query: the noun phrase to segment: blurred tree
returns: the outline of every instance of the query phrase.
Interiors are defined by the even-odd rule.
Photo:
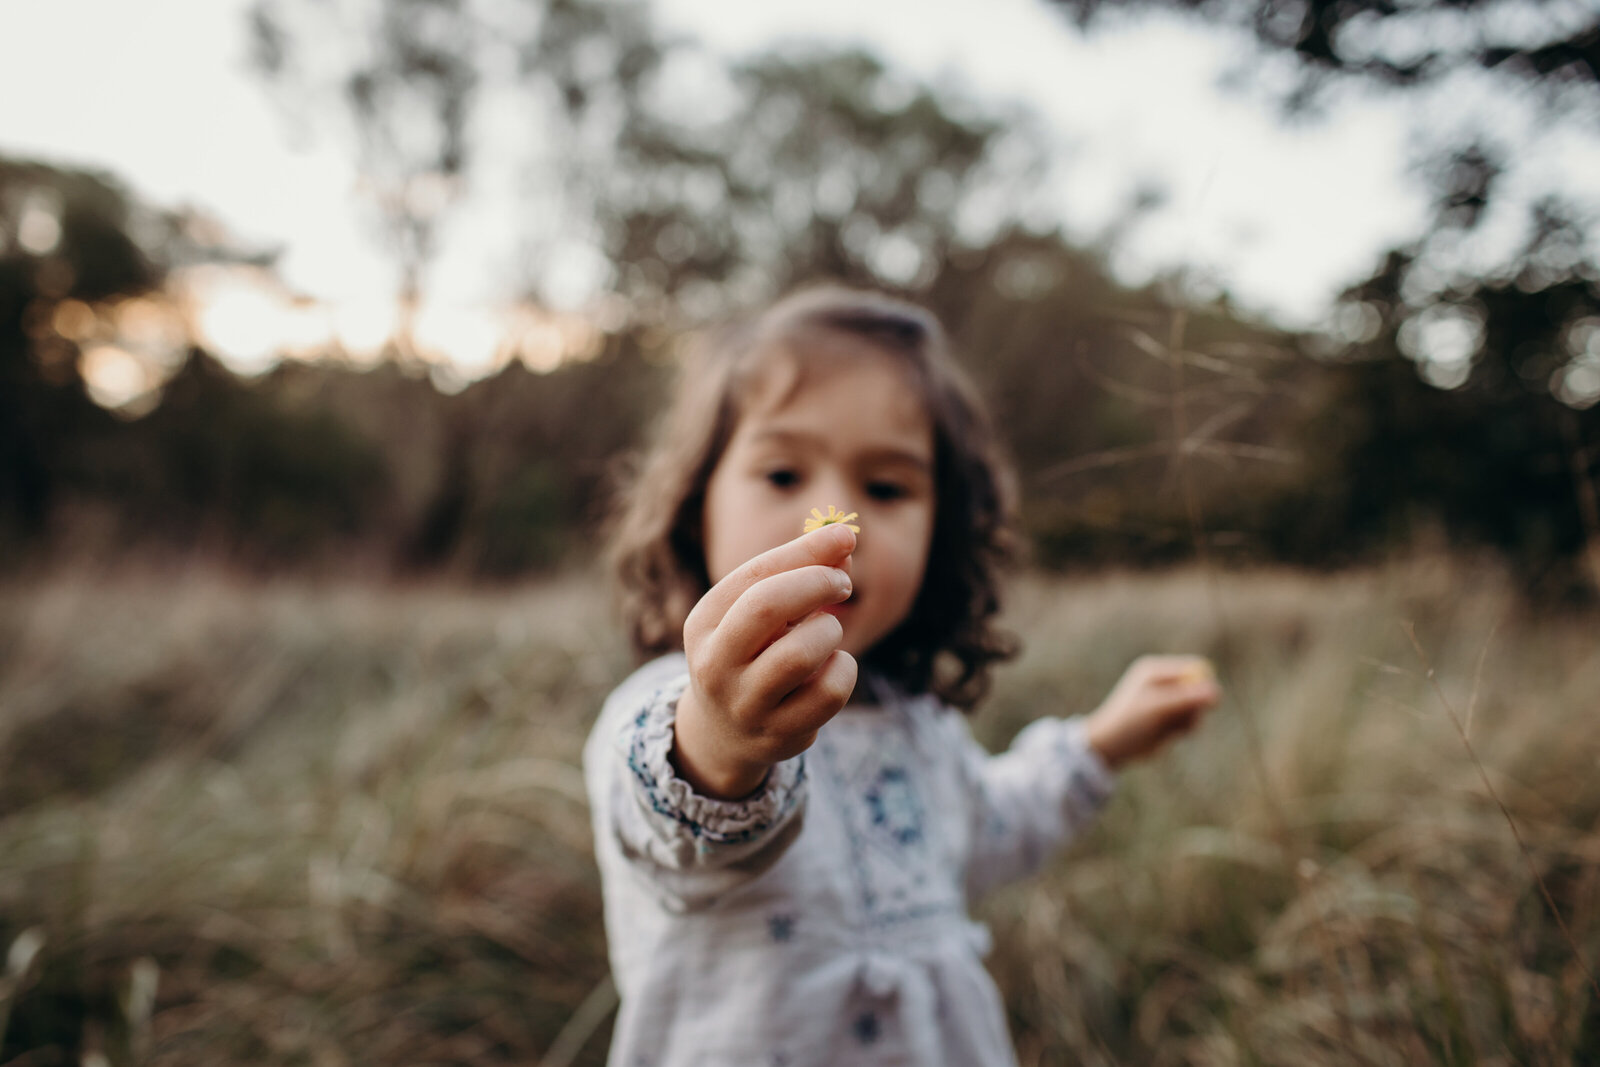
[[[458,463],[472,490],[465,502],[461,537],[453,549],[458,562],[473,574],[498,575],[551,567],[588,542],[602,520],[621,458],[638,444],[666,389],[666,366],[659,360],[646,360],[633,340],[618,336],[592,359],[570,361],[544,375],[532,373],[519,363],[453,397],[455,425],[471,425],[479,431]]]
[[[468,161],[467,125],[478,86],[477,68],[472,62],[478,52],[480,27],[469,15],[470,0],[392,0],[338,4],[259,0],[250,13],[255,65],[290,97],[296,119],[326,112],[324,95],[335,92],[347,107],[366,198],[375,208],[399,270],[398,324],[394,340],[403,358],[415,357],[414,321],[424,289],[426,271],[436,252],[439,231],[452,204],[459,198]],[[338,58],[332,72],[324,67],[330,38],[337,42]]]
[[[1226,531],[1231,550],[1260,553],[1268,547],[1261,511],[1300,470],[1295,455],[1280,447],[1304,413],[1306,386],[1323,371],[1302,357],[1294,339],[1266,325],[1240,320],[1224,302],[1183,312],[1181,337],[1174,339],[1174,311],[1162,281],[1132,290],[1112,280],[1105,251],[1075,248],[1060,235],[1012,228],[982,249],[957,253],[938,277],[928,299],[943,314],[960,351],[977,355],[973,366],[1012,449],[1024,486],[1021,517],[1037,562],[1053,567],[1133,565],[1188,558],[1195,552],[1195,532],[1178,474],[1188,479],[1204,507],[1213,540]]]
[[[1303,62],[1306,79],[1294,101],[1305,104],[1329,75],[1360,74],[1397,87],[1413,86],[1470,67],[1505,71],[1517,77],[1541,79],[1553,76],[1593,85],[1600,82],[1600,14],[1589,4],[1511,4],[1501,0],[1414,0],[1399,5],[1391,0],[1271,0],[1261,3],[1233,0],[1122,0],[1115,8],[1165,8],[1197,13],[1210,21],[1248,28],[1265,46],[1290,52]],[[1104,0],[1049,0],[1087,26],[1108,7]]]
[[[1314,424],[1330,436],[1307,443],[1331,475],[1355,480],[1316,505],[1325,529],[1363,541],[1412,528],[1407,516],[1442,525],[1451,539],[1491,543],[1538,567],[1588,546],[1595,588],[1600,591],[1600,410],[1600,221],[1592,207],[1593,184],[1563,187],[1546,166],[1535,180],[1522,180],[1540,145],[1595,146],[1600,111],[1600,6],[1479,0],[1272,0],[1137,0],[1119,6],[1185,12],[1248,31],[1272,54],[1293,56],[1298,75],[1281,101],[1292,112],[1312,110],[1334,85],[1361,81],[1399,93],[1467,96],[1485,83],[1501,108],[1475,113],[1419,162],[1434,199],[1432,224],[1411,243],[1386,255],[1371,278],[1344,293],[1322,351],[1343,361],[1327,419]],[[1099,0],[1049,0],[1091,29],[1105,8]]]
[[[141,203],[107,175],[0,159],[0,544],[9,549],[45,545],[65,504],[83,504],[104,523],[92,536],[120,544],[139,537],[189,545],[205,535],[268,559],[311,555],[332,535],[351,533],[368,520],[385,482],[376,453],[324,410],[297,413],[278,403],[270,391],[253,390],[197,348],[165,387],[161,405],[142,419],[108,411],[91,399],[84,376],[80,340],[107,332],[119,302],[157,290],[175,265],[229,262],[265,266],[271,258],[238,246],[198,214],[160,210]],[[25,558],[24,552],[6,551],[0,555],[10,563]]]
[[[1596,148],[1596,118],[1600,116],[1600,5],[1581,4],[1522,4],[1499,0],[1423,0],[1399,5],[1385,0],[1277,0],[1262,4],[1225,0],[1138,0],[1117,6],[1193,12],[1215,23],[1247,28],[1267,48],[1296,57],[1298,77],[1281,101],[1292,111],[1312,110],[1330,87],[1356,78],[1403,92],[1466,90],[1485,81],[1512,110],[1480,115],[1419,162],[1433,193],[1434,214],[1427,232],[1386,260],[1373,280],[1385,299],[1372,298],[1373,285],[1358,285],[1345,295],[1344,339],[1353,347],[1399,352],[1414,361],[1425,378],[1446,389],[1464,382],[1491,339],[1514,344],[1520,379],[1546,387],[1569,407],[1584,408],[1600,399],[1600,344],[1591,349],[1592,322],[1600,312],[1600,218],[1583,206],[1593,189],[1545,184],[1543,194],[1509,188],[1505,178],[1543,137]],[[1048,0],[1091,28],[1104,8],[1100,0]],[[1529,321],[1553,313],[1550,327],[1527,339],[1490,319]],[[1511,242],[1482,233],[1491,222],[1522,237]],[[1503,127],[1526,118],[1515,132]]]
[[[81,442],[107,433],[113,419],[89,399],[79,370],[77,345],[56,330],[56,311],[68,300],[92,307],[120,297],[146,292],[161,282],[164,269],[131,237],[138,211],[125,190],[104,175],[0,158],[0,541],[40,536],[64,478],[77,464]]]
[[[797,280],[829,276],[907,288],[924,288],[963,226],[970,240],[985,241],[1005,219],[1020,212],[1042,159],[1022,115],[979,116],[860,53],[769,55],[730,68],[698,47],[658,32],[642,0],[532,0],[506,5],[469,0],[257,0],[250,16],[258,67],[298,114],[326,116],[328,101],[340,100],[369,197],[397,235],[405,301],[417,300],[442,213],[471,177],[483,133],[474,133],[474,107],[489,92],[514,97],[536,156],[538,217],[529,220],[529,290],[543,300],[551,287],[571,289],[575,261],[587,260],[594,289],[620,294],[639,321],[655,322],[683,302],[692,317],[761,299]]]
[[[803,281],[828,278],[910,292],[927,291],[959,245],[979,246],[1024,210],[1044,160],[1024,114],[979,114],[910,80],[863,52],[766,54],[730,69],[707,105],[696,107],[666,91],[651,94],[627,115],[615,145],[616,162],[598,171],[594,202],[606,252],[621,273],[621,291],[665,317],[674,306],[696,317],[760,301]]]
[[[164,388],[161,405],[126,431],[115,453],[100,457],[104,495],[117,502],[128,535],[186,547],[211,542],[238,561],[266,565],[317,559],[350,547],[356,537],[377,531],[389,491],[388,472],[380,449],[329,404],[315,397],[295,402],[292,380],[305,374],[302,368],[285,364],[260,384],[242,381],[198,347]]]
[[[416,353],[411,323],[426,295],[427,277],[443,225],[473,179],[485,132],[473,126],[481,101],[489,92],[515,98],[523,123],[515,140],[537,155],[541,169],[530,243],[556,241],[568,250],[590,217],[585,193],[609,155],[618,115],[638,108],[651,73],[660,67],[664,53],[639,0],[322,0],[256,0],[249,13],[255,67],[277,93],[303,134],[329,133],[352,144],[362,183],[361,198],[374,208],[399,270],[400,325],[395,340],[403,357]],[[492,148],[502,160],[522,154],[502,137]]]
[[[1573,330],[1600,331],[1600,321],[1586,316],[1572,323],[1573,308],[1593,308],[1594,285],[1576,278],[1530,290],[1501,280],[1478,280],[1462,291],[1460,303],[1430,319],[1405,320],[1398,312],[1410,259],[1404,251],[1391,253],[1378,273],[1345,295],[1371,319],[1372,340],[1351,345],[1335,359],[1315,415],[1296,435],[1314,461],[1308,482],[1283,500],[1282,516],[1298,515],[1304,535],[1288,555],[1319,560],[1354,557],[1386,544],[1414,540],[1422,530],[1456,544],[1489,545],[1506,552],[1530,581],[1559,593],[1576,577],[1565,564],[1589,560],[1591,587],[1600,591],[1600,521],[1595,514],[1600,408],[1572,406],[1549,386]],[[1472,361],[1445,365],[1458,378],[1441,388],[1416,374],[1414,331],[1453,322],[1446,314],[1467,319],[1480,339]]]

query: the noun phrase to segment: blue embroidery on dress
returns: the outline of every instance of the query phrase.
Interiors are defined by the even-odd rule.
[[[794,785],[780,799],[780,807],[769,819],[761,820],[741,831],[718,831],[699,822],[678,809],[651,772],[645,748],[644,728],[651,714],[665,698],[674,703],[679,696],[664,688],[653,695],[634,720],[628,750],[627,763],[652,810],[679,823],[700,845],[700,851],[706,851],[706,841],[724,845],[736,845],[752,840],[768,832],[772,826],[784,820],[797,804],[806,775],[804,757],[797,758]],[[733,812],[746,806],[747,802],[716,802]]]
[[[919,843],[923,837],[923,816],[921,804],[904,767],[890,766],[882,769],[865,794],[873,825],[883,830],[893,841],[902,846]]]
[[[861,1044],[868,1045],[875,1043],[880,1035],[880,1025],[875,1013],[867,1012],[859,1016],[855,1021],[853,1027],[854,1035]]]
[[[822,776],[824,796],[837,807],[846,841],[845,863],[860,894],[864,923],[878,928],[937,915],[964,914],[964,896],[937,841],[936,825],[928,821],[925,792],[930,785],[917,780],[923,774],[913,761],[920,756],[910,731],[882,730],[865,747],[835,745],[833,732],[824,728],[814,749],[816,762],[807,766]]]
[[[789,914],[775,914],[768,917],[768,927],[771,938],[775,942],[782,943],[790,941],[793,937],[796,920],[794,916]]]

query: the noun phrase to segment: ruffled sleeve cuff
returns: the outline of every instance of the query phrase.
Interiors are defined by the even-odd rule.
[[[656,691],[634,718],[625,725],[619,738],[641,807],[659,817],[658,831],[670,836],[684,835],[694,840],[698,852],[753,842],[771,833],[793,815],[803,798],[806,775],[803,754],[774,765],[760,787],[750,796],[737,800],[721,800],[700,795],[677,772],[670,761],[677,705],[688,680],[684,676]]]

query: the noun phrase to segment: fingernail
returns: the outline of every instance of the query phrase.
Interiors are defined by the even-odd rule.
[[[853,591],[853,584],[851,578],[848,573],[839,569],[834,569],[834,576],[835,583],[842,595],[850,595]]]

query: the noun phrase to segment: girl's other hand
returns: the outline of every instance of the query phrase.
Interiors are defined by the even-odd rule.
[[[814,743],[818,730],[846,704],[858,675],[855,659],[838,648],[844,633],[838,618],[821,610],[850,596],[849,560],[857,535],[844,525],[830,524],[764,553],[729,573],[703,596],[685,620],[684,643],[691,679],[677,707],[673,760],[679,772],[700,794],[727,800],[747,795],[759,787],[771,765],[799,754]]]
[[[1172,738],[1192,730],[1206,711],[1220,702],[1221,691],[1209,661],[1199,656],[1142,656],[1129,667],[1103,703],[1087,717],[1086,728],[1088,741],[1108,766],[1114,769],[1125,763],[1151,755]]]

